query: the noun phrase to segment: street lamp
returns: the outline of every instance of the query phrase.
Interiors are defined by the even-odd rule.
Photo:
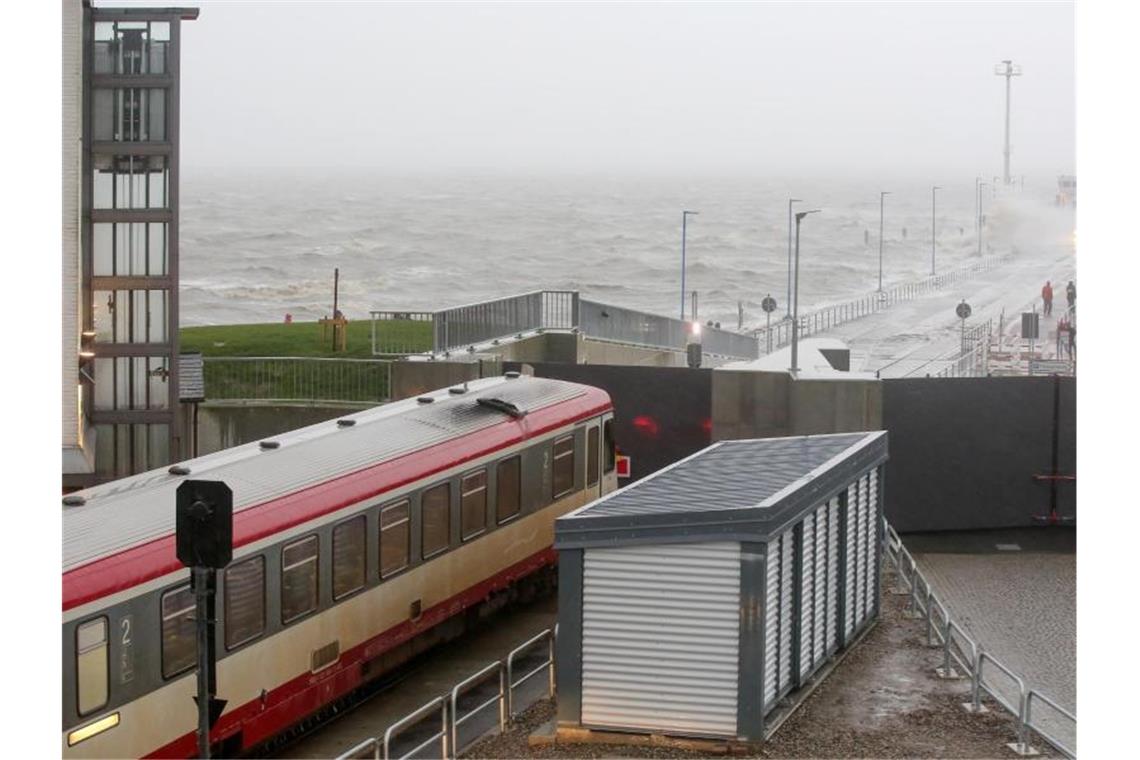
[[[883,251],[883,222],[884,216],[883,212],[885,195],[890,194],[890,191],[881,191],[880,196],[880,212],[879,257],[879,266],[878,291],[882,293]]]
[[[696,215],[700,212],[694,211],[683,210],[682,241],[681,278],[681,293],[680,318],[683,322],[685,318],[685,268],[686,248],[687,226],[687,217],[690,215]]]
[[[798,288],[800,224],[804,217],[812,213],[819,213],[819,209],[795,213],[795,244],[794,267],[794,298],[792,316],[791,371],[793,374],[798,372],[798,336],[799,332],[798,317]]]
[[[792,297],[792,242],[793,226],[792,205],[797,202],[802,202],[801,199],[790,198],[788,205],[788,218],[789,222],[788,231],[788,277],[786,311],[785,319],[790,319],[792,315],[791,312],[792,305],[791,301]]]
[[[977,241],[977,255],[981,257],[982,251],[982,239],[984,226],[983,221],[983,201],[982,188],[990,184],[980,179],[977,180],[977,209],[976,213]]]
[[[936,222],[935,218],[936,212],[936,191],[943,188],[939,186],[932,186],[932,243],[931,247],[932,265],[932,276],[936,274],[935,267],[936,230]]]

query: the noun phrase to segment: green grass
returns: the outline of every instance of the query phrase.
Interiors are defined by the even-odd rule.
[[[347,350],[343,352],[332,352],[331,334],[322,341],[319,322],[306,322],[185,327],[180,330],[180,347],[183,352],[200,352],[205,356],[268,356],[350,358],[371,358],[371,324],[369,320],[357,320],[348,323]],[[381,337],[387,344],[409,353],[431,350],[431,323],[400,320],[381,322]]]
[[[387,365],[349,362],[310,362],[301,367],[295,362],[207,362],[204,376],[207,399],[381,401],[389,396]],[[382,358],[371,355],[371,324],[367,319],[348,323],[347,351],[332,352],[331,331],[323,340],[319,322],[306,322],[185,327],[180,330],[180,349],[184,352],[200,352],[207,357],[280,357],[362,359]],[[432,347],[432,323],[394,319],[380,323],[379,343],[407,353],[429,351]]]

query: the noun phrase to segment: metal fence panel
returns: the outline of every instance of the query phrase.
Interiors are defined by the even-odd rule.
[[[391,361],[380,360],[298,357],[205,357],[202,362],[207,400],[278,401],[329,401],[380,402],[389,399]]]

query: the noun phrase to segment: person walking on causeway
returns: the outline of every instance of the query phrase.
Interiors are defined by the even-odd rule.
[[[1071,309],[1075,307],[1076,289],[1073,281],[1069,281],[1066,290],[1066,295],[1069,308]]]
[[[1051,316],[1053,296],[1053,290],[1050,281],[1047,281],[1043,287],[1041,292],[1041,296],[1043,301],[1043,316]]]

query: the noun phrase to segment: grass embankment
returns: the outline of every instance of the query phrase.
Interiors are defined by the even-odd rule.
[[[308,363],[302,368],[295,362],[207,362],[205,367],[206,394],[209,399],[379,401],[387,398],[389,377],[386,366],[348,362]],[[333,352],[331,330],[322,335],[321,324],[314,322],[228,325],[181,328],[180,347],[183,352],[200,352],[207,357],[259,357],[373,359],[371,351],[371,323],[367,320],[348,322],[346,351]],[[381,324],[380,346],[411,353],[431,350],[432,331],[431,322],[387,321]]]

